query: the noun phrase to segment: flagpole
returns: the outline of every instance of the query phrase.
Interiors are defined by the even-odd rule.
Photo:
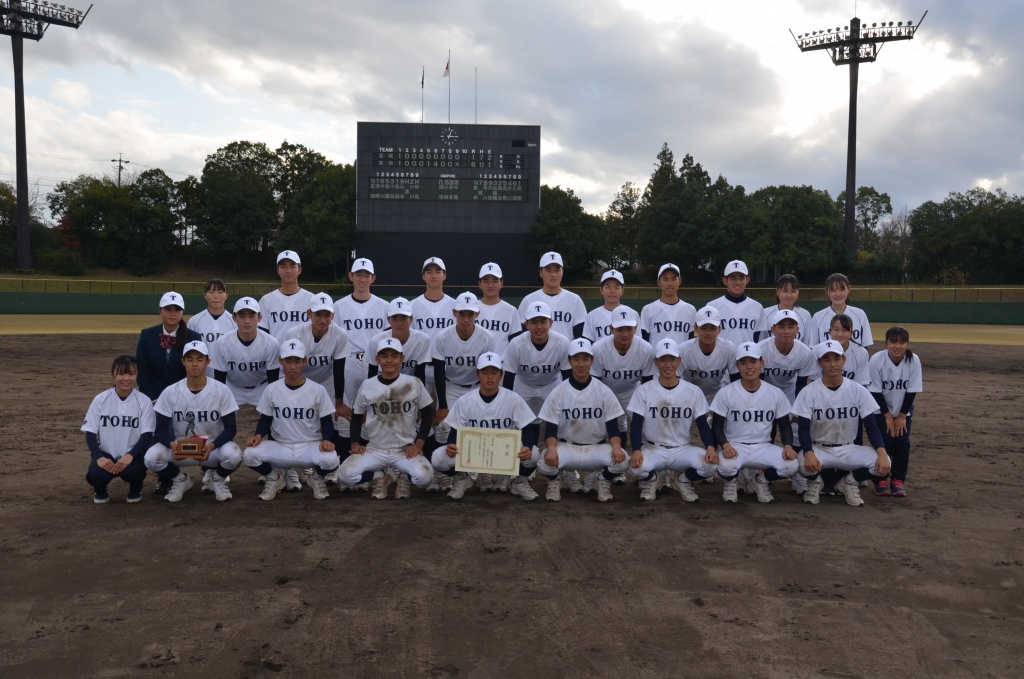
[[[425,73],[425,66],[423,66],[421,76],[421,125],[424,121],[424,95]]]
[[[449,77],[448,100],[448,123],[450,124],[451,98],[451,86],[450,63],[450,50],[449,48],[448,61],[448,73]]]
[[[474,71],[474,124],[477,124],[477,120],[478,108],[477,104],[478,82],[478,70],[475,66]]]

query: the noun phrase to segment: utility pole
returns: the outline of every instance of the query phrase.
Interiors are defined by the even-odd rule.
[[[123,154],[119,153],[118,159],[111,159],[111,162],[117,164],[117,170],[118,174],[117,185],[119,189],[121,186],[121,181],[123,166],[131,163],[130,161],[122,159]]]
[[[912,39],[926,16],[927,10],[914,27],[912,21],[894,23],[890,22],[872,23],[869,28],[856,17],[852,18],[848,27],[814,31],[797,36],[790,32],[802,52],[820,50],[827,50],[835,66],[850,65],[850,84],[847,168],[845,202],[844,242],[851,259],[855,262],[857,253],[855,204],[856,188],[857,95],[858,91],[859,63],[874,62],[884,42]]]
[[[31,269],[30,233],[28,194],[27,151],[24,102],[23,63],[23,38],[39,41],[51,24],[78,29],[93,6],[84,12],[66,6],[31,0],[0,0],[0,34],[11,36],[15,87],[16,168],[17,185],[16,238],[17,271],[28,273]]]

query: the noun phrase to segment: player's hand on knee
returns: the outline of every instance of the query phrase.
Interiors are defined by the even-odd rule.
[[[907,430],[906,415],[902,413],[895,418],[893,428],[892,436],[901,436],[905,434]]]
[[[876,475],[883,476],[888,475],[891,466],[891,462],[887,454],[884,449],[878,449],[878,459],[875,466]]]
[[[722,447],[722,455],[727,459],[731,459],[737,457],[738,453],[735,449],[730,443],[726,442]]]
[[[816,455],[813,451],[806,451],[804,458],[804,468],[809,472],[816,473],[821,470],[820,463]]]
[[[708,446],[706,452],[705,459],[705,463],[717,465],[719,460],[716,448],[713,446]]]
[[[636,450],[632,452],[629,466],[632,468],[638,468],[642,466],[643,462],[643,455],[640,450]]]
[[[418,439],[406,449],[405,455],[407,459],[412,459],[418,455],[422,455],[424,442]]]
[[[559,460],[556,448],[552,447],[547,449],[544,458],[545,464],[551,467],[557,468],[559,465]]]
[[[530,448],[523,446],[520,450],[518,456],[520,461],[526,461],[530,460],[532,456],[532,452]]]
[[[446,447],[446,453],[448,457],[453,458],[457,456],[458,452],[458,446],[453,443],[449,443]]]
[[[351,408],[343,403],[339,401],[336,406],[336,415],[350,421],[353,413]]]
[[[618,464],[622,462],[626,459],[626,455],[621,447],[613,446],[612,453],[612,459],[615,464]]]
[[[788,461],[796,459],[797,453],[795,449],[789,445],[785,445],[783,451],[783,458]]]
[[[352,442],[350,445],[350,453],[360,455],[364,454],[366,451],[365,446],[360,443],[356,442]]]
[[[246,440],[246,445],[249,447],[255,447],[259,445],[262,440],[262,435],[253,435]]]
[[[109,473],[114,474],[115,462],[110,458],[104,457],[100,457],[97,461],[97,466]]]
[[[335,450],[335,444],[330,440],[322,440],[319,447],[320,451],[325,452],[331,452]]]

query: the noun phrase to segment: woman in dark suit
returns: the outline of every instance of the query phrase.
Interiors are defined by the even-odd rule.
[[[159,308],[161,324],[141,330],[136,352],[136,358],[139,367],[138,382],[139,390],[155,403],[161,392],[170,385],[185,378],[185,370],[182,361],[183,346],[189,341],[202,339],[199,334],[188,329],[183,317],[184,307],[184,298],[178,293],[172,291],[164,294],[160,300]]]

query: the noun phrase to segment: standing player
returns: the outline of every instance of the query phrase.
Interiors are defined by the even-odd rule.
[[[832,318],[829,330],[830,339],[839,342],[844,351],[845,361],[843,371],[844,378],[852,380],[866,387],[871,383],[871,377],[869,373],[869,355],[865,348],[851,341],[853,336],[853,319],[845,314],[837,314]],[[820,371],[816,371],[816,376],[820,377]]]
[[[440,331],[455,323],[451,312],[455,301],[443,291],[443,287],[446,276],[446,269],[443,260],[437,257],[431,257],[424,261],[422,268],[422,275],[426,288],[424,293],[412,300],[414,327],[428,335],[431,339]],[[428,369],[428,382],[430,382],[430,373]]]
[[[693,486],[694,482],[712,478],[716,470],[717,454],[707,417],[708,407],[704,394],[695,386],[681,380],[678,375],[681,363],[679,347],[674,340],[665,337],[654,346],[658,378],[642,385],[635,391],[628,407],[631,418],[633,449],[629,464],[629,473],[639,483],[642,499],[652,501],[656,499],[658,484],[656,477],[659,472],[672,471],[678,473],[674,485],[685,502],[696,502],[699,498]],[[696,424],[704,449],[694,446],[689,441],[692,423]]]
[[[813,344],[811,314],[805,309],[797,305],[799,294],[799,282],[796,276],[792,274],[784,274],[777,280],[776,295],[777,304],[765,308],[759,327],[760,329],[759,340],[767,339],[770,333],[771,321],[777,311],[785,309],[790,311],[796,315],[798,326],[797,341],[801,341],[810,348]]]
[[[695,325],[696,337],[683,343],[678,346],[681,359],[681,376],[685,381],[698,387],[705,395],[709,406],[719,389],[731,380],[735,374],[735,346],[720,336],[722,320],[716,307],[708,305],[698,310],[695,315]]]
[[[592,377],[593,353],[591,342],[583,337],[569,342],[568,357],[571,368],[571,376],[555,387],[541,408],[540,417],[545,426],[545,440],[546,453],[538,463],[537,471],[548,478],[546,497],[547,501],[559,501],[561,485],[558,476],[568,470],[598,471],[597,499],[602,502],[612,501],[611,480],[628,469],[629,460],[622,448],[622,435],[618,427],[618,420],[624,414],[618,400],[608,387]]]
[[[375,335],[370,339],[369,346],[378,346],[381,340],[391,337],[399,341],[403,348],[403,361],[399,372],[415,377],[426,385],[426,369],[432,362],[430,338],[424,333],[411,328],[413,319],[410,302],[401,296],[389,302],[387,319],[390,329]],[[366,378],[374,378],[380,370],[375,355],[368,356],[369,368]]]
[[[234,331],[236,327],[230,314],[226,312],[225,306],[228,295],[227,286],[222,280],[214,278],[205,283],[204,294],[208,307],[188,320],[187,327],[200,335],[202,340],[209,346],[216,342],[221,336]],[[212,371],[208,376],[212,377]]]
[[[886,351],[877,353],[871,357],[869,364],[871,383],[869,389],[879,407],[880,411],[876,418],[886,449],[892,460],[891,481],[885,478],[875,481],[875,495],[906,497],[905,483],[909,463],[910,445],[910,434],[916,394],[923,390],[921,365],[920,360],[909,347],[909,333],[904,327],[896,326],[887,330],[885,337]]]
[[[760,303],[746,296],[745,291],[750,280],[746,264],[738,259],[726,264],[722,281],[728,291],[724,295],[710,302],[709,305],[718,308],[721,315],[722,338],[731,342],[735,345],[755,340],[764,311]]]
[[[542,280],[542,288],[525,296],[519,306],[520,319],[525,328],[528,320],[527,311],[533,302],[544,302],[551,311],[552,329],[568,339],[582,337],[587,312],[582,300],[578,295],[561,287],[564,272],[562,256],[556,252],[549,252],[541,256],[539,274]]]
[[[866,314],[862,309],[847,304],[852,288],[849,279],[841,273],[836,273],[829,276],[825,285],[826,293],[830,301],[830,306],[816,312],[812,318],[813,337],[815,342],[823,342],[830,339],[829,332],[832,320],[836,314],[845,314],[853,320],[853,341],[867,349],[871,347],[873,340],[870,324]]]
[[[218,501],[230,500],[232,495],[227,483],[229,476],[242,462],[242,452],[233,440],[237,430],[236,414],[238,407],[228,387],[207,377],[206,371],[210,362],[208,346],[200,340],[186,344],[183,359],[187,378],[168,387],[158,399],[155,408],[157,421],[153,444],[145,454],[146,467],[156,473],[163,483],[171,484],[164,500],[171,502],[180,502],[185,491],[193,485],[192,478],[178,467],[201,466],[208,470],[210,487]],[[179,440],[192,436],[205,439],[203,459],[174,460]]]
[[[146,471],[143,455],[150,442],[155,426],[155,418],[152,405],[148,397],[135,389],[138,376],[138,362],[131,355],[121,355],[114,359],[111,370],[113,387],[97,395],[91,403],[81,427],[90,453],[90,462],[85,479],[94,489],[93,501],[98,505],[109,502],[108,484],[115,478],[120,478],[130,485],[126,501],[133,504],[142,500],[142,489]]]
[[[155,326],[143,329],[140,334],[136,350],[135,358],[137,362],[139,390],[154,402],[164,389],[184,377],[184,369],[181,363],[182,351],[187,342],[200,339],[198,333],[189,330],[182,318],[184,310],[184,298],[178,293],[171,291],[162,295],[159,304],[161,323]]]
[[[503,286],[502,270],[498,264],[491,262],[483,265],[480,270],[478,284],[482,294],[480,301],[480,314],[477,319],[477,324],[491,332],[495,340],[495,351],[502,356],[511,339],[522,332],[522,326],[517,308],[500,298],[500,292]]]
[[[756,495],[759,502],[770,503],[773,499],[769,485],[772,481],[787,478],[797,473],[798,465],[789,415],[790,402],[780,389],[760,379],[765,366],[759,345],[745,342],[736,349],[736,361],[740,380],[726,385],[718,393],[710,407],[713,415],[712,430],[716,442],[721,448],[717,469],[724,482],[723,501],[737,502],[737,476],[743,474],[741,482],[746,491]],[[775,446],[771,441],[774,427],[778,429],[783,447]]]
[[[324,292],[312,295],[312,301],[307,313],[310,319],[309,323],[294,327],[287,332],[286,339],[297,339],[305,346],[307,364],[303,372],[304,376],[318,383],[326,389],[336,405],[337,416],[351,417],[351,411],[343,403],[345,387],[345,365],[348,354],[348,340],[344,331],[333,322],[334,314],[334,304],[332,298]]]
[[[621,299],[624,292],[624,278],[619,271],[612,269],[605,272],[601,277],[600,290],[604,301],[602,306],[597,307],[588,313],[584,325],[583,335],[593,343],[610,335],[612,331],[611,324],[613,313],[621,304]]]
[[[667,263],[660,266],[657,283],[661,293],[659,299],[647,305],[642,309],[640,323],[642,338],[648,341],[652,346],[662,339],[670,338],[680,345],[694,336],[694,319],[696,312],[694,306],[680,299],[678,293],[681,281],[679,268],[675,264]]]
[[[409,498],[410,482],[420,488],[428,487],[433,477],[433,469],[422,453],[428,435],[434,412],[431,396],[422,382],[411,376],[400,374],[400,367],[403,360],[401,343],[393,338],[385,338],[377,346],[376,357],[381,372],[375,377],[364,381],[359,390],[353,408],[351,453],[339,470],[339,479],[342,484],[353,486],[373,480],[373,499],[386,499],[389,477],[385,470],[392,466],[400,472],[395,499]]]
[[[799,333],[798,316],[791,310],[781,309],[769,320],[770,336],[758,345],[761,356],[763,356],[764,380],[783,391],[790,403],[794,401],[798,393],[806,386],[808,379],[816,376],[818,371],[813,351],[807,345],[795,340]]]
[[[529,477],[535,470],[539,456],[536,446],[536,428],[531,426],[535,416],[523,399],[513,392],[501,387],[503,370],[501,357],[496,352],[486,352],[478,357],[476,364],[479,389],[466,393],[453,404],[445,420],[449,432],[444,454],[436,451],[431,462],[437,471],[450,476],[455,475],[454,458],[458,455],[457,430],[463,427],[472,427],[522,430],[519,474],[510,485],[511,493],[529,501],[539,497],[529,484]],[[453,499],[461,499],[474,482],[467,473],[461,473],[447,496]]]
[[[305,349],[302,343],[293,338],[281,345],[279,362],[285,378],[270,385],[262,395],[257,410],[261,416],[254,436],[249,438],[243,456],[244,464],[266,478],[260,500],[271,501],[286,484],[282,469],[314,469],[308,479],[316,499],[326,499],[329,495],[325,480],[327,473],[338,468],[339,462],[335,450],[333,421],[335,405],[326,390],[317,383],[304,377],[303,370],[306,364]]]
[[[840,469],[850,472],[836,483],[836,488],[851,506],[863,505],[858,486],[859,481],[872,480],[877,483],[888,476],[891,464],[874,416],[880,409],[866,388],[842,377],[844,359],[843,350],[837,342],[831,340],[816,345],[814,349],[823,378],[813,382],[803,389],[793,405],[792,414],[799,418],[800,458],[800,474],[808,479],[808,487],[803,496],[804,502],[817,505],[823,483],[819,477],[821,471],[827,469]],[[863,423],[872,447],[854,444],[859,422]]]
[[[280,288],[265,295],[258,302],[263,315],[261,327],[280,343],[286,339],[288,330],[309,321],[307,312],[311,304],[312,293],[300,287],[298,281],[302,270],[300,257],[295,251],[285,250],[277,255],[277,273],[281,282]]]
[[[216,380],[227,385],[238,405],[258,405],[265,389],[279,377],[279,363],[280,345],[274,338],[257,326],[261,319],[260,306],[253,297],[242,297],[235,302],[233,318],[237,328],[235,332],[224,335],[211,347],[210,354]]]

